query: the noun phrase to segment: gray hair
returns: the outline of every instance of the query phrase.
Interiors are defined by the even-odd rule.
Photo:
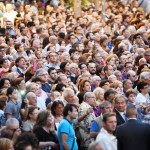
[[[33,95],[37,95],[36,94],[32,92],[28,92],[26,95],[26,98],[29,100]]]
[[[100,106],[100,109],[103,109],[109,105],[111,105],[113,104],[108,101],[103,102]]]
[[[12,125],[15,124],[19,124],[19,121],[15,118],[9,118],[8,120],[7,118],[6,124],[6,128],[8,128]]]
[[[44,69],[42,68],[38,69],[37,70],[35,76],[37,77],[41,75],[41,73],[46,72],[44,71],[48,72]]]
[[[86,92],[84,95],[83,99],[84,99],[85,102],[86,100],[86,98],[92,95],[94,95],[95,96],[93,92]]]
[[[92,83],[99,79],[99,80],[102,79],[98,76],[93,76],[91,80],[92,80]]]
[[[74,92],[73,90],[69,88],[65,88],[65,90],[63,92],[63,98],[66,98],[71,92],[75,93]]]
[[[150,78],[150,72],[142,72],[140,75],[140,80],[146,81],[147,80]]]
[[[27,93],[30,92],[30,88],[35,85],[37,84],[33,82],[32,82],[26,85],[26,91]]]

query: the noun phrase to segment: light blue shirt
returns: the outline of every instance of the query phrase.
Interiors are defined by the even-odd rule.
[[[60,146],[60,150],[64,150],[62,144],[61,138],[61,134],[64,133],[68,135],[67,143],[70,149],[74,150],[78,150],[78,146],[76,141],[75,132],[73,126],[73,124],[69,121],[67,119],[63,119],[60,124],[58,128],[58,138]]]

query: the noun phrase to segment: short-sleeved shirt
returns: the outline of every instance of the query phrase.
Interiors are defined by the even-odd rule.
[[[60,124],[58,128],[58,138],[60,146],[60,150],[64,150],[63,149],[61,138],[61,134],[64,133],[68,135],[67,143],[71,150],[72,147],[72,150],[78,150],[78,146],[76,141],[75,132],[73,126],[73,125],[69,120],[65,119],[63,119]]]
[[[10,101],[8,102],[4,111],[5,116],[7,114],[13,115],[11,116],[15,118],[18,119],[19,122],[21,118],[20,115],[20,113],[21,103],[19,102],[14,103],[12,100],[8,100]]]
[[[97,122],[94,120],[93,120],[91,125],[90,132],[99,132],[100,130],[100,129]]]

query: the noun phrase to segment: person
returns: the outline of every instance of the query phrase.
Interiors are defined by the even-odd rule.
[[[78,147],[75,136],[75,132],[73,127],[72,120],[77,118],[78,113],[77,110],[77,106],[74,104],[68,104],[64,107],[63,114],[64,118],[61,122],[58,128],[58,138],[60,146],[60,150],[78,150]]]
[[[99,106],[101,111],[101,115],[97,117],[97,118],[92,121],[90,131],[90,135],[92,138],[96,138],[99,132],[103,126],[102,121],[103,115],[106,113],[112,112],[112,104],[110,102],[106,101],[104,102]]]
[[[39,142],[36,136],[35,135],[35,134],[28,132],[26,132],[24,133],[19,136],[14,144],[14,146],[15,150],[29,150],[38,149],[39,143]]]
[[[150,148],[150,144],[149,140],[150,134],[150,125],[148,124],[141,123],[137,121],[137,110],[135,106],[128,106],[126,110],[126,114],[128,118],[128,121],[124,124],[120,126],[117,127],[116,132],[116,136],[118,140],[118,150],[142,150],[149,150]]]
[[[20,136],[21,132],[19,124],[19,121],[15,118],[10,118],[6,121],[6,125],[1,131],[1,137],[7,138],[13,141],[14,143],[19,136]]]
[[[45,110],[44,110],[40,112],[37,117],[37,120],[35,124],[33,129],[33,133],[35,134],[39,141],[39,148],[42,150],[49,149],[54,150],[58,147],[58,143],[57,136],[54,130],[54,118],[49,111]]]
[[[116,129],[117,123],[116,114],[114,113],[107,113],[103,115],[103,127],[100,131],[96,139],[97,142],[100,142],[104,150],[117,150],[117,140],[115,136],[113,134]]]
[[[118,94],[117,94],[114,100],[115,107],[114,111],[116,114],[117,122],[117,126],[122,124],[126,122],[127,120],[126,113],[125,115],[126,105],[127,101],[125,96]]]
[[[57,100],[57,99],[52,103],[51,108],[51,112],[54,117],[55,129],[57,130],[61,121],[63,118],[63,113],[64,105],[62,101],[61,100]]]
[[[25,122],[24,121],[22,125],[22,129],[25,133],[25,131],[28,132],[32,132],[33,128],[34,124],[35,125],[37,118],[37,116],[39,112],[37,108],[38,107],[32,106],[30,106],[28,110],[27,120]]]
[[[5,138],[1,138],[0,141],[0,150],[14,150],[13,146],[13,142],[9,139]]]

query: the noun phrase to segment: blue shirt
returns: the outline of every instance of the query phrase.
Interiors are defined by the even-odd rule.
[[[72,148],[72,150],[78,150],[78,146],[76,141],[75,132],[73,126],[73,125],[69,120],[65,119],[63,119],[60,124],[58,128],[58,139],[60,146],[60,150],[64,150],[62,144],[61,138],[61,134],[64,133],[68,135],[67,143],[70,149]],[[73,149],[72,147],[73,145]]]

